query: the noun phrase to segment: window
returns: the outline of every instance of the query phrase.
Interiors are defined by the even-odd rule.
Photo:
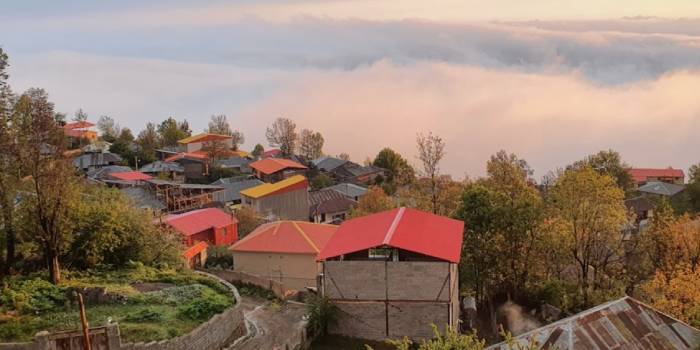
[[[387,248],[372,248],[368,250],[368,257],[371,259],[387,259],[390,257],[391,253],[391,249]]]

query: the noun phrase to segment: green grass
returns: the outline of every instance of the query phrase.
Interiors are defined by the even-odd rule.
[[[122,342],[132,342],[162,340],[185,334],[195,328],[215,314],[221,312],[233,304],[233,299],[227,288],[208,278],[188,272],[169,270],[157,270],[140,266],[134,269],[119,271],[93,271],[89,273],[67,273],[65,281],[55,288],[52,294],[45,291],[37,296],[33,288],[38,282],[16,279],[3,282],[0,302],[4,302],[0,307],[0,341],[30,341],[36,333],[42,330],[56,331],[78,329],[79,325],[78,307],[67,298],[62,300],[53,296],[62,294],[70,295],[69,290],[76,287],[105,287],[108,293],[115,293],[125,297],[125,302],[95,305],[86,305],[86,313],[91,327],[105,325],[109,318],[119,323]],[[174,285],[163,290],[141,293],[130,285],[137,282],[164,282]],[[44,295],[51,295],[54,299],[47,299]],[[33,306],[37,303],[41,308]]]

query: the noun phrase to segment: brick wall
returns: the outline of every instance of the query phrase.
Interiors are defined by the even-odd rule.
[[[388,300],[415,300],[446,301],[450,300],[449,270],[450,264],[438,262],[387,262]]]
[[[388,337],[393,339],[405,336],[409,336],[413,338],[431,338],[433,335],[431,325],[435,324],[442,332],[449,322],[449,304],[442,302],[390,302],[388,306],[389,328],[389,332]]]
[[[381,340],[386,338],[386,302],[336,302],[335,304],[339,309],[339,316],[336,323],[329,327],[330,334],[340,334],[365,339],[376,339]]]
[[[226,281],[234,283],[236,282],[252,284],[271,291],[275,294],[275,296],[283,300],[293,292],[293,290],[287,287],[280,282],[252,275],[246,273],[228,270],[208,270],[208,272]]]

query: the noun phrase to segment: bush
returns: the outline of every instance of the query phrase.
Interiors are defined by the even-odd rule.
[[[186,304],[179,308],[178,313],[178,317],[182,319],[197,320],[206,320],[219,313],[223,312],[231,303],[220,298],[208,298],[206,299],[197,299]]]
[[[0,304],[5,307],[10,306],[10,310],[15,310],[23,314],[39,314],[65,307],[68,302],[66,295],[66,290],[58,287],[45,280],[37,278],[22,280],[10,280],[10,283],[4,286],[0,298]]]
[[[225,246],[210,246],[207,250],[207,258],[205,266],[207,268],[232,269],[233,265],[233,255],[231,251]]]
[[[337,318],[338,310],[337,306],[331,303],[329,299],[324,296],[313,295],[306,299],[308,316],[309,318],[308,323],[310,329],[314,335],[323,335],[327,334],[328,328],[331,324],[335,323]]]
[[[148,309],[143,309],[129,314],[125,316],[124,320],[131,322],[159,322],[163,320],[163,316],[160,312],[146,308]]]
[[[200,284],[179,286],[162,289],[162,290],[144,293],[143,301],[147,303],[154,303],[170,305],[180,305],[189,301],[202,297],[208,288]]]

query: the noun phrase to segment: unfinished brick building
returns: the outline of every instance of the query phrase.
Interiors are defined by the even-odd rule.
[[[323,263],[318,285],[321,293],[329,298],[340,310],[338,321],[330,329],[331,333],[360,338],[378,340],[407,336],[414,339],[432,337],[431,324],[456,328],[459,320],[458,281],[457,265],[459,261],[462,243],[463,222],[407,208],[399,208],[393,210],[345,221],[320,253],[317,259]]]

